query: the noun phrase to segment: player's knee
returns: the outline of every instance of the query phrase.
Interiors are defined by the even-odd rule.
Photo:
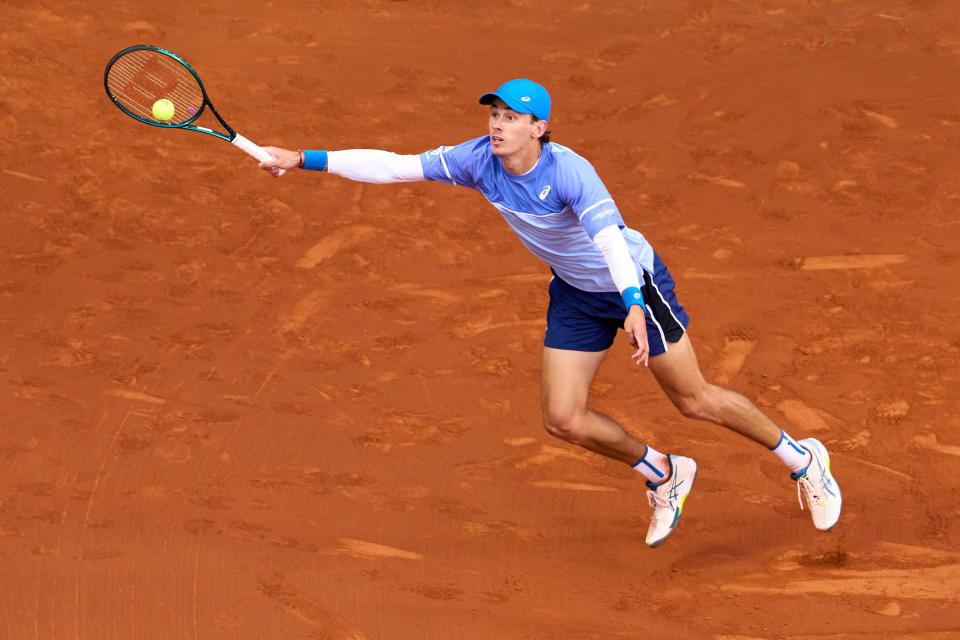
[[[709,386],[700,392],[695,394],[679,396],[673,398],[674,403],[680,412],[686,417],[691,419],[715,422],[718,414],[717,405],[711,392]]]
[[[575,443],[582,439],[584,420],[581,412],[569,407],[545,407],[543,411],[543,423],[546,430],[550,435],[566,441]]]
[[[702,405],[696,404],[685,404],[679,408],[681,412],[685,417],[696,420],[713,421],[713,414],[706,410]]]

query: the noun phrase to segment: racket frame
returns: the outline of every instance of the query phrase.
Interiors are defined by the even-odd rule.
[[[215,109],[198,74],[186,61],[179,56],[165,49],[152,45],[139,44],[128,47],[115,54],[107,64],[104,73],[104,86],[108,96],[114,104],[120,108],[123,112],[137,120],[146,124],[163,128],[180,128],[194,130],[210,134],[230,142],[237,133],[226,122]],[[202,102],[199,109],[187,120],[177,123],[170,123],[153,120],[141,116],[129,109],[116,98],[109,87],[109,74],[115,62],[125,55],[135,51],[153,51],[169,57],[184,66],[190,73],[196,81],[202,96]],[[225,129],[227,134],[204,127],[192,124],[202,115],[204,109],[209,106],[211,112]]]
[[[165,49],[152,45],[141,44],[128,47],[116,53],[107,64],[104,73],[104,85],[107,95],[116,106],[129,116],[143,123],[161,128],[193,130],[226,140],[260,161],[268,161],[272,159],[268,152],[235,131],[216,110],[198,74],[183,58]],[[163,122],[142,117],[125,106],[115,97],[109,86],[109,74],[115,62],[125,55],[135,51],[151,51],[170,57],[187,69],[196,81],[202,96],[202,101],[198,111],[185,121],[177,123]],[[205,127],[193,124],[202,114],[207,107],[227,132],[225,133]],[[278,170],[277,175],[282,175],[283,170]]]

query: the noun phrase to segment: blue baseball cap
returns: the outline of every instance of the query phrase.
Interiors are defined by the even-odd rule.
[[[486,93],[480,97],[479,103],[487,105],[492,103],[495,98],[499,98],[509,107],[519,113],[529,113],[541,120],[549,120],[551,105],[551,99],[546,89],[540,85],[528,79],[515,79],[503,83],[496,92]]]

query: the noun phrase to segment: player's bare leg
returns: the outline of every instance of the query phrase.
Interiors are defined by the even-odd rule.
[[[738,393],[706,382],[701,374],[691,342],[686,334],[668,352],[650,359],[649,367],[666,393],[683,414],[691,418],[707,420],[731,429],[771,449],[793,472],[790,477],[798,482],[798,490],[811,514],[815,527],[828,532],[838,521],[842,505],[841,491],[830,469],[830,459],[826,449],[817,439],[809,438],[795,442],[781,430],[750,401]]]
[[[551,435],[583,447],[600,454],[632,465],[644,456],[645,445],[627,432],[611,418],[587,407],[590,386],[607,352],[587,352],[556,349],[545,347],[543,352],[541,378],[541,401],[544,426]]]
[[[587,407],[589,389],[606,352],[580,352],[545,348],[543,355],[542,380],[542,408],[545,427],[553,435],[608,457],[625,462],[647,477],[648,499],[653,511],[645,542],[652,547],[660,545],[674,530],[682,512],[684,502],[692,487],[697,473],[696,463],[688,457],[661,454],[648,447],[627,432],[614,420]]]
[[[728,428],[769,448],[775,447],[781,438],[781,430],[749,400],[737,392],[709,383],[703,377],[689,336],[685,334],[678,342],[670,345],[667,352],[651,358],[648,366],[667,395],[682,414],[690,418],[709,421]]]

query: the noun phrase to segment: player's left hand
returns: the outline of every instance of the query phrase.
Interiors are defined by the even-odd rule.
[[[641,364],[648,367],[649,357],[649,346],[647,338],[645,312],[640,306],[636,305],[630,307],[627,317],[624,322],[624,329],[629,338],[631,346],[638,350],[631,356],[638,366]]]

